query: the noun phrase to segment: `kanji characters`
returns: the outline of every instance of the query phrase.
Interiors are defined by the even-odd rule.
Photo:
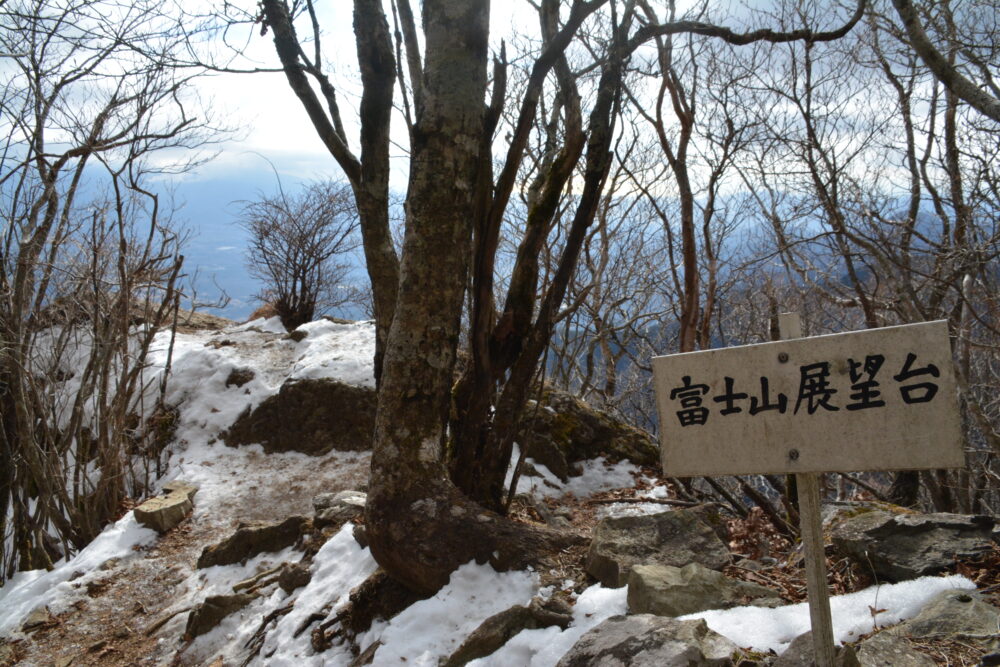
[[[821,361],[799,366],[798,386],[795,404],[790,413],[812,415],[822,410],[827,412],[867,410],[885,407],[890,402],[886,395],[885,382],[880,374],[888,362],[884,354],[868,354],[862,358],[847,358],[846,367],[836,364],[839,371],[835,378],[829,361]],[[785,415],[789,404],[789,395],[772,389],[770,378],[759,376],[760,389],[758,395],[751,395],[739,384],[746,381],[727,376],[722,377],[721,386],[693,382],[691,376],[683,376],[681,385],[671,390],[669,399],[680,401],[681,409],[676,412],[680,425],[685,426],[706,424],[711,412],[707,405],[719,404],[718,414],[723,417],[744,412],[751,417],[770,410]],[[925,403],[934,399],[939,387],[929,379],[941,377],[940,370],[932,362],[920,367],[917,363],[917,356],[911,352],[906,355],[899,372],[890,378],[897,383],[900,396],[905,404]],[[833,397],[842,391],[850,400],[845,404]],[[850,377],[849,389],[844,389],[847,380],[839,379],[842,373]]]
[[[852,384],[850,398],[856,402],[845,405],[845,409],[851,411],[885,406],[885,401],[880,399],[881,393],[877,388],[880,384],[875,378],[885,361],[884,355],[876,354],[866,356],[863,362],[849,359],[849,371]]]
[[[923,403],[931,401],[939,390],[937,384],[930,382],[921,382],[900,387],[900,394],[905,404]],[[927,375],[936,378],[940,376],[939,370],[933,363],[921,368],[913,368],[913,364],[916,360],[916,355],[909,352],[901,370],[893,379],[901,383],[916,377]]]
[[[820,407],[830,411],[836,411],[840,409],[830,403],[831,397],[838,391],[830,386],[830,362],[818,362],[800,367],[800,381],[797,402],[792,414],[797,414],[803,402],[805,402],[807,413],[811,415]]]
[[[679,399],[683,409],[676,413],[681,426],[696,425],[702,425],[706,423],[710,411],[702,405],[702,397],[709,391],[709,387],[703,384],[691,385],[691,376],[682,376],[682,386],[674,388],[670,394],[671,400]]]

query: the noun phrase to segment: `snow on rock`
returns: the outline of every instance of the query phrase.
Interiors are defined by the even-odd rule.
[[[324,319],[299,326],[298,330],[309,333],[297,346],[298,357],[290,375],[291,379],[318,379],[329,378],[347,384],[374,388],[373,360],[374,356],[374,325],[370,322],[339,324]]]
[[[579,463],[581,475],[571,476],[565,484],[545,466],[528,457],[524,461],[533,467],[537,475],[521,475],[518,480],[517,492],[529,494],[538,497],[560,497],[567,494],[572,494],[578,497],[586,497],[602,491],[633,486],[640,469],[626,459],[612,465],[603,456]],[[514,467],[519,457],[519,447],[515,444],[511,464],[504,484],[509,486],[513,478]]]
[[[565,631],[556,626],[532,630],[524,630],[517,634],[500,649],[489,656],[470,662],[468,667],[507,667],[511,665],[522,665],[526,667],[553,667],[566,652],[589,630],[611,616],[625,614],[627,608],[626,587],[611,589],[597,584],[586,589],[577,599],[573,609],[573,620]]]
[[[158,537],[156,532],[137,523],[131,511],[103,532],[68,562],[60,560],[52,571],[38,570],[19,573],[0,589],[0,635],[4,635],[17,628],[21,621],[34,609],[47,605],[52,613],[57,614],[69,609],[73,601],[80,598],[86,591],[85,584],[102,565],[113,559],[123,559],[135,557],[135,549],[152,542]],[[84,575],[74,579],[73,574],[78,572]]]
[[[830,597],[834,637],[837,643],[850,642],[878,627],[893,625],[918,614],[922,607],[941,591],[953,589],[975,590],[975,584],[963,576],[954,575],[943,577],[925,577],[889,585],[874,586],[854,593]],[[742,607],[725,610],[705,611],[679,617],[683,620],[703,618],[711,629],[725,636],[741,647],[761,651],[773,650],[780,654],[786,649],[793,639],[810,630],[810,616],[807,602],[770,609],[754,607]],[[871,609],[882,610],[873,618]]]
[[[432,597],[414,604],[393,618],[381,631],[369,632],[360,644],[362,649],[379,638],[383,643],[375,653],[373,664],[407,664],[422,667],[437,667],[440,658],[445,658],[457,649],[464,639],[487,618],[516,605],[527,605],[538,590],[538,580],[535,574],[521,571],[497,573],[492,567],[471,562],[462,566],[452,574],[448,584]]]
[[[373,387],[374,325],[370,322],[342,324],[321,320],[299,327],[309,335],[300,342],[246,325],[219,331],[177,334],[173,349],[166,401],[169,405],[182,406],[182,423],[176,435],[180,441],[212,440],[232,424],[238,415],[276,393],[286,380],[331,378],[347,384]],[[168,333],[158,334],[151,361],[153,369],[148,375],[151,380],[165,367],[169,340]],[[254,372],[254,378],[240,386],[226,383],[232,371],[246,367]]]

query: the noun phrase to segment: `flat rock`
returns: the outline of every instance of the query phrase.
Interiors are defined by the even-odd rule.
[[[888,630],[891,634],[924,639],[953,636],[966,640],[990,640],[996,638],[1000,624],[1000,610],[985,601],[978,592],[964,590],[951,590],[940,593],[924,606],[920,613],[916,616]]]
[[[709,569],[698,563],[690,563],[681,568],[658,564],[632,566],[628,579],[627,601],[630,613],[646,613],[674,617],[711,609],[726,609],[747,604],[754,599],[768,599],[778,597],[778,593],[763,586],[730,578],[717,571]]]
[[[557,667],[690,667],[733,666],[732,656],[740,649],[729,640],[708,628],[704,620],[681,621],[676,619],[646,614],[624,616],[613,616],[584,634],[558,663]]]
[[[861,642],[856,647],[857,658],[864,667],[934,667],[935,663],[930,657],[916,650],[904,639],[885,632],[881,632]]]
[[[831,538],[836,549],[864,567],[871,568],[881,580],[901,581],[939,573],[953,567],[956,558],[974,558],[990,551],[993,545],[992,534],[995,522],[991,517],[942,513],[926,514],[898,513],[883,509],[860,507],[855,514],[849,510],[843,511],[831,520]]]
[[[657,564],[681,567],[693,562],[711,569],[721,570],[730,560],[730,552],[706,517],[705,508],[688,508],[649,515],[612,517],[605,518],[596,527],[587,558],[585,570],[607,587],[618,587],[626,585],[632,566],[644,564]]]
[[[163,484],[163,487],[162,487],[164,494],[179,493],[183,493],[193,502],[199,487],[193,484],[180,480],[174,480]]]
[[[232,536],[216,544],[205,547],[198,560],[197,567],[204,568],[219,565],[226,565],[243,561],[260,553],[278,551],[294,544],[298,539],[310,521],[307,517],[293,516],[280,523],[268,524],[261,523],[241,524]]]
[[[186,485],[182,487],[178,486],[176,490],[168,490],[166,494],[149,498],[133,510],[135,518],[140,524],[153,529],[162,534],[177,526],[193,509],[192,499],[194,492],[186,489],[192,485]]]

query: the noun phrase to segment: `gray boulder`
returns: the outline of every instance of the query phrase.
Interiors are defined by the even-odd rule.
[[[644,564],[657,564],[681,567],[690,563],[699,563],[710,569],[721,569],[730,562],[730,551],[710,523],[712,515],[704,506],[641,516],[606,517],[596,527],[587,557],[585,570],[607,587],[618,587],[626,585],[632,566]]]
[[[314,519],[314,526],[319,529],[328,526],[339,527],[364,512],[367,494],[359,491],[348,490],[335,493],[323,493],[314,497],[313,504],[315,512]]]
[[[924,606],[918,615],[888,630],[891,634],[924,639],[932,639],[942,637],[954,637],[966,640],[996,641],[1000,622],[1000,610],[985,601],[981,595],[975,591],[953,590],[940,593]]]
[[[815,663],[815,651],[811,632],[806,632],[793,640],[785,651],[772,663],[772,667],[812,667]],[[834,667],[862,667],[853,648],[849,644],[835,648]]]
[[[755,599],[766,599],[780,597],[777,592],[762,586],[730,578],[717,571],[711,570],[698,563],[691,563],[681,568],[657,564],[633,566],[628,578],[627,600],[630,613],[649,613],[664,616],[678,616],[710,609],[725,609],[746,604]]]
[[[858,512],[843,511],[831,521],[831,538],[836,549],[864,567],[871,567],[880,579],[892,581],[901,581],[942,572],[953,566],[956,558],[973,558],[989,552],[993,547],[992,533],[995,521],[989,517],[941,513],[929,514],[897,513],[883,509],[859,508]]]
[[[293,516],[280,523],[271,524],[259,523],[241,524],[232,536],[216,544],[204,548],[197,562],[198,569],[219,565],[226,565],[241,562],[260,553],[278,551],[294,544],[308,527],[310,522],[306,517]]]
[[[738,647],[726,638],[711,630],[703,620],[680,621],[676,619],[645,614],[624,616],[613,616],[584,634],[559,662],[556,667],[686,667],[709,667],[734,665],[732,656],[738,652]]]
[[[856,648],[857,657],[864,667],[934,667],[935,663],[930,657],[916,650],[904,639],[887,632],[881,632],[859,643]]]

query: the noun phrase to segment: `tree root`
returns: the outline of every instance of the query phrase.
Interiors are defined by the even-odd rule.
[[[269,624],[293,610],[294,605],[294,601],[283,607],[276,609],[265,615],[257,629],[244,645],[244,648],[251,649],[241,664],[241,667],[246,667],[259,653],[263,646],[266,636],[266,629]]]
[[[405,494],[386,494],[370,493],[366,510],[366,524],[371,551],[386,573],[413,591],[429,596],[446,584],[454,570],[471,560],[489,564],[499,571],[524,569],[530,566],[540,569],[554,554],[585,541],[582,536],[535,525],[520,523],[486,510],[466,497],[453,485],[445,482],[430,489],[410,487]]]
[[[427,597],[415,594],[401,584],[387,576],[381,568],[351,591],[348,603],[333,617],[328,619],[312,631],[311,637],[313,649],[320,653],[328,649],[336,638],[343,638],[353,644],[356,636],[368,630],[377,618],[390,619],[412,604]],[[358,647],[354,646],[355,653]]]

